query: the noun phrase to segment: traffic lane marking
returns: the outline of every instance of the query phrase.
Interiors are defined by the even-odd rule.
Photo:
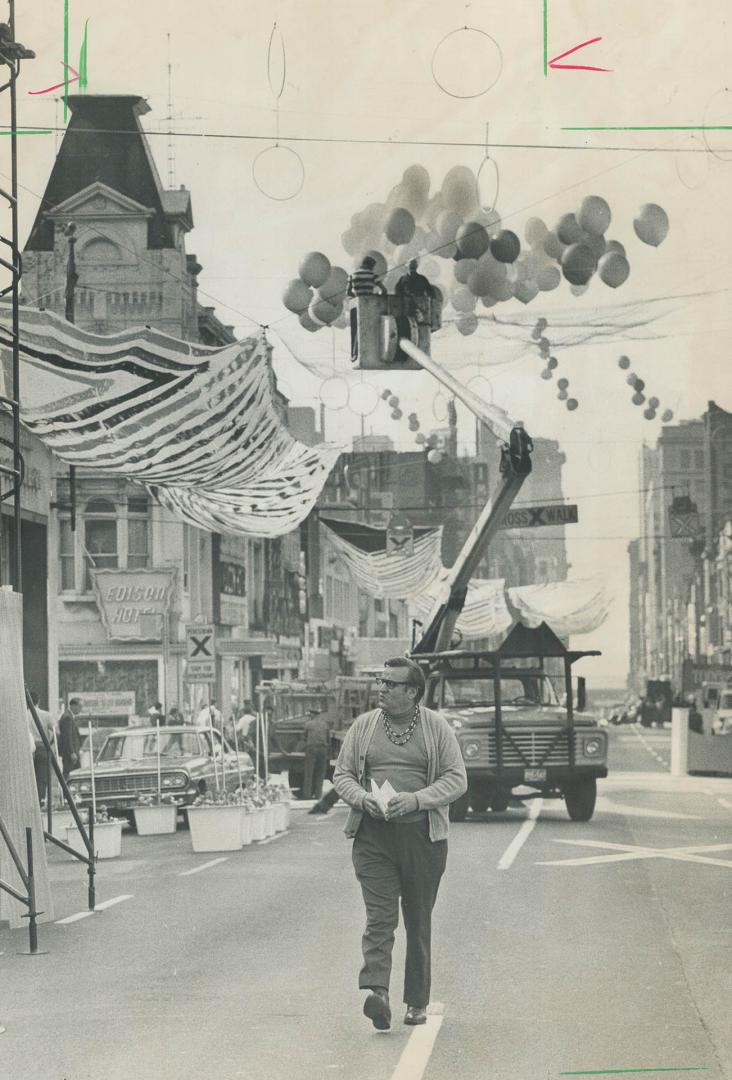
[[[555,865],[576,866],[655,858],[720,866],[732,869],[732,860],[725,860],[710,858],[699,853],[706,852],[732,850],[732,844],[700,845],[690,845],[667,848],[656,848],[648,846],[629,845],[587,840],[581,841],[554,838],[554,842],[577,846],[612,849],[614,853],[604,855],[580,857],[575,859],[540,861],[536,865]]]
[[[518,832],[498,862],[498,870],[504,870],[510,868],[522,847],[534,829],[543,805],[543,799],[539,798],[532,801],[529,811],[529,816],[522,824]]]
[[[200,865],[179,873],[178,876],[190,876],[201,872],[226,861],[227,861],[228,857],[220,857],[209,861],[208,861]]]
[[[637,816],[666,819],[691,820],[702,820],[701,816],[672,811],[640,807],[617,803],[604,796],[599,796],[596,803],[596,811],[621,814],[628,816]]]
[[[133,898],[133,894],[124,894],[99,903],[95,905],[95,909],[76,913],[72,915],[55,921],[55,925],[64,925],[71,924],[89,917],[102,910],[104,910],[117,904]]]
[[[427,1067],[438,1034],[444,1018],[444,1005],[440,1003],[434,1003],[428,1007],[427,1020],[425,1024],[414,1027],[395,1069],[390,1080],[421,1080]]]

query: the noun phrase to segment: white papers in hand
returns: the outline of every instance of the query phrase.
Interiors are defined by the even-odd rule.
[[[371,790],[383,814],[386,816],[388,805],[390,801],[397,793],[388,780],[385,780],[381,787],[372,779],[371,782]]]

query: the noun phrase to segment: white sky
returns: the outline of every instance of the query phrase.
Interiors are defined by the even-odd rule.
[[[729,33],[727,0],[704,0],[704,18],[682,0],[548,1],[550,58],[594,36],[604,39],[566,60],[612,68],[611,73],[554,71],[544,78],[542,4],[537,0],[452,3],[415,0],[326,3],[321,0],[225,0],[210,6],[170,0],[114,5],[98,0],[69,0],[71,64],[76,64],[85,19],[89,19],[88,93],[131,92],[146,97],[153,110],[142,122],[148,132],[167,128],[167,33],[171,35],[175,124],[178,131],[260,136],[256,139],[175,138],[176,182],[191,189],[196,226],[187,243],[203,264],[200,299],[244,335],[256,323],[275,323],[296,352],[319,360],[331,356],[331,332],[308,335],[282,307],[279,294],[305,252],[317,248],[342,265],[351,266],[339,243],[352,215],[371,202],[384,200],[407,166],[420,162],[431,172],[433,192],[451,165],[480,166],[487,122],[492,144],[530,144],[533,148],[497,148],[492,152],[500,173],[499,213],[522,236],[526,218],[539,214],[551,226],[589,194],[603,195],[614,210],[609,235],[626,244],[632,268],[627,284],[615,292],[595,280],[585,297],[573,298],[566,283],[525,307],[515,300],[494,309],[501,317],[518,311],[549,319],[558,308],[591,312],[600,304],[689,293],[709,294],[682,304],[655,328],[661,340],[585,347],[558,354],[580,408],[571,415],[556,399],[555,384],[541,381],[537,355],[491,369],[490,331],[462,340],[452,328],[439,343],[453,358],[460,350],[491,379],[494,398],[536,434],[559,439],[566,453],[564,493],[580,505],[580,523],[567,529],[572,576],[603,573],[616,600],[602,629],[574,643],[605,650],[588,674],[596,685],[624,679],[627,667],[627,541],[637,534],[637,452],[641,439],[656,439],[660,423],[644,421],[615,362],[626,351],[650,392],[682,418],[701,414],[709,399],[732,408],[729,376],[732,132],[707,133],[710,145],[728,162],[704,152],[702,132],[568,133],[562,126],[731,124],[732,93],[726,91]],[[26,0],[18,6],[17,37],[38,53],[23,69],[19,124],[53,126],[62,114],[52,95],[26,96],[62,78],[63,0]],[[286,82],[279,104],[279,134],[337,141],[293,143],[306,167],[304,189],[289,203],[267,199],[252,183],[253,158],[271,143],[277,123],[268,79],[267,46],[275,19],[285,42]],[[440,90],[430,74],[434,51],[446,34],[467,24],[492,35],[502,50],[502,74],[488,94],[459,101]],[[51,168],[59,134],[21,137],[21,237],[26,237]],[[364,378],[401,394],[405,415],[414,408],[429,427],[437,385],[425,372],[387,379],[379,373]],[[460,60],[444,67],[450,86],[481,85],[494,60],[476,51],[477,34],[452,37]],[[639,244],[631,220],[645,201],[663,204],[672,223],[668,239],[658,250]],[[278,347],[275,361],[283,390],[296,402],[317,402],[319,383]],[[381,405],[366,426],[390,434],[404,450],[414,446],[405,420],[396,424]],[[361,423],[348,409],[328,416],[328,438],[348,438]],[[167,138],[151,138],[161,177],[167,183]],[[422,141],[478,143],[472,148],[402,145]],[[358,145],[350,139],[393,139],[393,145]],[[473,426],[464,424],[464,439],[469,448]],[[8,174],[6,143],[0,171]],[[342,330],[337,355],[345,355]]]

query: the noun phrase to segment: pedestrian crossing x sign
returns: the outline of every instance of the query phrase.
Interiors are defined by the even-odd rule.
[[[191,682],[215,682],[216,674],[215,628],[212,624],[204,625],[195,624],[186,627],[186,681]]]

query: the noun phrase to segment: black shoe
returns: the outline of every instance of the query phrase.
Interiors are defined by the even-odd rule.
[[[330,809],[319,804],[314,805],[308,813],[311,814],[327,814]]]
[[[418,1007],[408,1006],[404,1020],[404,1024],[413,1026],[425,1024],[427,1020],[426,1008],[422,1007]]]
[[[391,1025],[391,1012],[388,995],[387,991],[371,991],[366,998],[364,1003],[363,1010],[364,1015],[370,1019],[374,1027],[379,1030],[388,1030]]]

